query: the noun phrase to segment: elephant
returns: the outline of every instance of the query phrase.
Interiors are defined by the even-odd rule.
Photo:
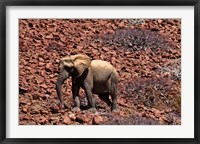
[[[94,94],[98,94],[99,98],[106,102],[111,108],[112,111],[116,111],[118,110],[117,103],[117,93],[118,79],[119,75],[115,69],[109,62],[101,60],[90,60],[90,59],[87,55],[81,54],[75,54],[77,55],[72,55],[66,56],[60,59],[58,69],[59,69],[58,78],[56,84],[56,89],[57,95],[59,99],[60,105],[62,107],[67,107],[63,100],[62,91],[62,85],[67,78],[72,77],[72,92],[74,104],[74,108],[72,110],[77,111],[75,110],[80,110],[80,106],[79,93],[80,88],[83,88],[85,92],[90,106],[90,110],[96,110],[95,101],[93,95]],[[110,94],[112,102],[110,101],[109,96]]]

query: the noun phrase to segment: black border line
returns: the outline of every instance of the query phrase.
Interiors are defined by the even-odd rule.
[[[200,119],[200,111],[199,90],[198,86],[200,80],[198,74],[200,71],[200,67],[198,63],[200,60],[200,53],[199,49],[200,43],[199,36],[200,38],[200,27],[199,29],[200,21],[199,15],[200,13],[200,0],[122,0],[124,1],[118,0],[95,0],[97,1],[91,0],[55,0],[57,1],[51,0],[0,0],[0,67],[1,71],[0,78],[0,142],[3,144],[27,144],[25,143],[49,144],[58,143],[77,144],[81,143],[82,144],[113,144],[111,143],[119,144],[123,143],[124,144],[180,144],[200,144],[200,137],[199,133],[200,127],[199,123]],[[170,139],[164,138],[165,139],[159,138],[151,138],[153,139],[146,138],[142,139],[138,138],[119,139],[111,138],[106,139],[104,138],[84,138],[86,139],[80,138],[76,139],[70,138],[66,139],[66,138],[59,139],[55,138],[50,139],[44,138],[35,138],[37,139],[29,138],[6,138],[6,6],[194,6],[195,20],[195,74],[194,76],[195,82],[194,81],[195,86],[195,104],[194,108],[195,112],[195,132],[194,130],[195,135],[194,138],[168,138]]]

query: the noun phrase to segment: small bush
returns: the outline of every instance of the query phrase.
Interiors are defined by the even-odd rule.
[[[128,82],[124,85],[124,89],[121,91],[119,92],[123,93],[124,97],[125,97],[130,100],[133,101],[134,104],[143,104],[148,107],[154,107],[160,109],[176,108],[179,112],[181,110],[181,106],[180,85],[175,82],[169,79],[165,78],[139,78],[134,80],[132,80]]]
[[[128,117],[124,117],[116,116],[114,117],[110,115],[110,116],[106,122],[105,121],[104,125],[160,125],[160,123],[158,121],[151,118],[144,117],[137,115],[132,115]]]
[[[146,50],[150,48],[153,50],[157,50],[155,49],[160,48],[163,50],[174,48],[175,48],[175,45],[172,44],[172,41],[171,41],[166,37],[156,32],[150,30],[144,29],[135,28],[133,29],[119,29],[113,34],[109,34],[105,35],[102,39],[102,42],[110,46],[113,45],[114,45],[116,49],[123,49],[128,50],[132,52],[140,50]]]

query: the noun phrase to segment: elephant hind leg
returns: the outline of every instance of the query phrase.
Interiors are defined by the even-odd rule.
[[[111,103],[111,102],[109,98],[109,93],[108,92],[104,94],[99,94],[99,98],[103,101],[110,107]]]
[[[112,100],[111,109],[113,111],[117,111],[118,110],[117,105],[117,97],[115,92],[111,92],[111,96]]]
[[[112,111],[117,111],[118,110],[117,105],[117,90],[118,82],[116,78],[116,75],[113,73],[111,76],[111,84],[110,93],[112,101],[112,103],[111,107]]]

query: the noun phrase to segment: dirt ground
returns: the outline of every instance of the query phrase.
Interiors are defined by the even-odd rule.
[[[22,125],[109,125],[181,125],[181,19],[20,19],[19,22],[19,124]],[[109,107],[94,94],[97,105],[97,112],[88,111],[88,102],[83,90],[80,91],[81,107],[82,110],[78,112],[72,112],[73,102],[71,88],[71,79],[64,83],[62,89],[65,102],[71,108],[67,109],[60,109],[58,100],[55,88],[55,84],[57,80],[59,59],[64,56],[78,53],[86,54],[93,59],[99,59],[108,61],[114,66],[119,74],[118,98],[119,112],[115,113],[111,111]]]

